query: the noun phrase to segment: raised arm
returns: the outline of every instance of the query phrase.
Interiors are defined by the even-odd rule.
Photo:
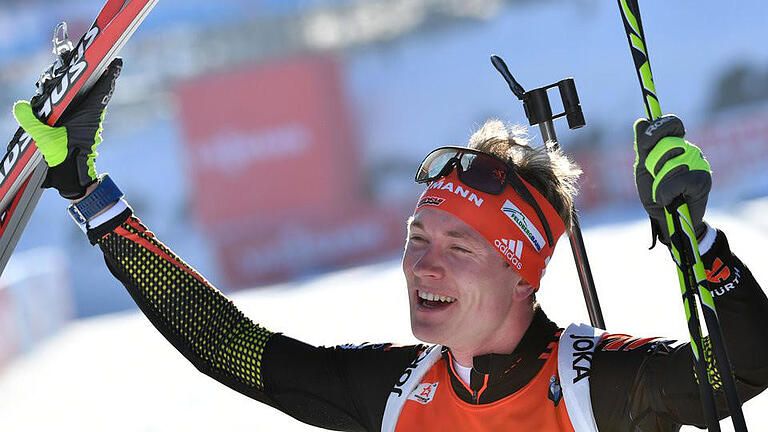
[[[709,164],[697,147],[684,140],[685,131],[680,120],[673,116],[665,116],[652,123],[642,119],[635,124],[636,146],[635,178],[641,200],[650,217],[654,235],[665,245],[669,244],[663,207],[676,196],[683,195],[688,202],[710,285],[741,400],[746,401],[768,387],[768,299],[747,267],[732,253],[725,234],[705,224],[703,218],[711,183]],[[655,338],[649,339],[631,338],[625,335],[605,335],[595,354],[593,367],[592,396],[598,426],[614,430],[677,431],[682,423],[705,427],[690,343],[680,344]],[[714,377],[716,402],[721,419],[727,415],[724,393],[719,384],[719,372],[714,364],[708,364],[709,374]]]
[[[50,168],[44,186],[56,188],[62,196],[71,200],[69,211],[93,244],[100,247],[109,270],[125,287],[141,310],[164,337],[201,372],[250,397],[274,407],[304,422],[329,429],[357,431],[378,429],[386,398],[397,378],[418,353],[420,346],[396,348],[386,344],[373,349],[354,349],[315,347],[272,332],[250,320],[215,287],[156,238],[135,216],[116,185],[106,176],[98,176],[95,166],[96,149],[101,141],[101,123],[122,65],[119,59],[112,64],[87,96],[58,127],[50,127],[37,120],[28,102],[20,101],[14,107],[14,114],[21,125],[34,139]]]
[[[235,305],[155,237],[126,207],[107,222],[88,231],[89,239],[102,249],[108,267],[115,277],[121,281],[140,308],[160,333],[201,372],[248,396],[272,406],[306,423],[335,430],[377,430],[387,395],[396,379],[416,355],[419,347],[395,348],[388,344],[366,349],[354,349],[315,347],[270,331],[253,322],[239,311]]]

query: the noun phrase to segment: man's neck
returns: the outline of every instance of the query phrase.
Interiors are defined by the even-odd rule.
[[[486,342],[482,345],[465,349],[457,349],[453,347],[449,347],[456,363],[462,366],[472,368],[474,357],[492,353],[503,354],[507,354],[513,352],[516,348],[528,329],[533,319],[534,313],[533,308],[514,315],[517,319],[510,320],[509,324],[504,327],[499,329],[494,338],[490,341]]]

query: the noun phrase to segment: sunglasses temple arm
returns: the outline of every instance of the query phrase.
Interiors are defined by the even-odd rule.
[[[554,241],[549,224],[546,221],[545,216],[539,206],[534,202],[536,201],[531,200],[534,205],[533,206],[536,213],[544,228],[547,239],[548,244],[551,248],[554,244]]]
[[[507,181],[524,200],[529,205],[533,208],[545,231],[547,239],[547,244],[551,247],[553,247],[554,243],[553,235],[552,235],[550,227],[543,212],[528,188],[524,184],[517,173],[513,171],[511,176],[509,176]]]

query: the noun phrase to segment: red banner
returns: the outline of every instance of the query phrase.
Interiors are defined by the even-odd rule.
[[[394,256],[404,245],[406,232],[405,227],[406,219],[401,212],[388,208],[359,206],[340,209],[329,209],[313,212],[299,212],[287,215],[279,221],[253,220],[214,236],[220,266],[230,286],[239,287],[276,282],[299,276],[306,276],[330,269],[364,263],[389,255]]]
[[[405,219],[410,209],[395,212],[390,205],[374,203],[364,196],[360,164],[337,63],[327,58],[287,60],[198,79],[183,84],[178,90],[195,214],[204,226],[216,248],[222,273],[231,287],[244,287],[278,281],[294,276],[362,262],[401,250],[405,235]]]
[[[226,221],[278,213],[284,210],[342,205],[355,199],[359,190],[357,157],[335,61],[314,58],[287,61],[201,78],[185,83],[178,90],[187,156],[191,177],[196,215],[203,224],[213,226]]]

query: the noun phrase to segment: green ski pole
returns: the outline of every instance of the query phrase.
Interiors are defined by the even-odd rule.
[[[721,331],[713,298],[706,286],[706,275],[699,251],[698,243],[688,207],[682,197],[678,197],[675,201],[665,209],[671,244],[671,252],[676,263],[695,362],[695,366],[707,428],[711,431],[720,431],[713,390],[714,384],[707,368],[710,355],[705,348],[696,302],[697,294],[707,328],[712,349],[721,378],[735,431],[747,431],[746,425]],[[643,95],[647,117],[652,121],[658,119],[662,113],[656,93],[645,41],[637,0],[618,0],[625,30]]]

